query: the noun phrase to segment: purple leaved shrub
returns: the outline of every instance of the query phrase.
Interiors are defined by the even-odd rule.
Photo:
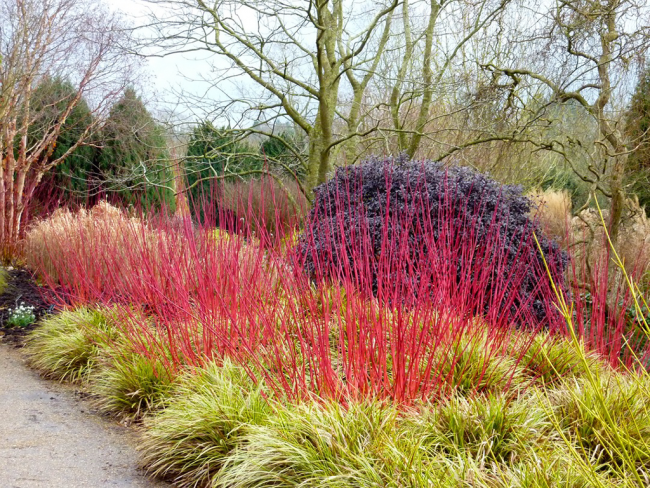
[[[446,167],[440,163],[429,161],[410,161],[403,156],[396,158],[372,158],[360,164],[338,169],[332,179],[316,188],[314,204],[298,244],[299,255],[308,274],[315,280],[328,280],[349,283],[362,292],[368,292],[384,302],[417,303],[430,302],[433,306],[451,308],[506,323],[533,323],[551,326],[558,323],[554,304],[555,298],[539,249],[544,255],[556,285],[563,289],[567,258],[554,241],[545,237],[531,216],[532,202],[523,195],[520,187],[500,184],[486,175],[466,167]],[[539,241],[539,247],[533,238],[534,233]]]

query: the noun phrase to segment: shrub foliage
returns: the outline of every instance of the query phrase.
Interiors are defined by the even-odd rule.
[[[497,307],[526,318],[546,319],[551,310],[548,303],[547,273],[533,234],[537,234],[542,251],[554,274],[554,282],[561,285],[566,259],[555,242],[541,234],[539,226],[529,215],[534,206],[518,186],[502,185],[485,175],[466,167],[447,168],[440,163],[429,161],[412,161],[402,158],[371,159],[362,164],[339,169],[331,180],[315,189],[315,204],[308,217],[307,229],[300,240],[300,252],[312,277],[354,282],[362,288],[369,288],[379,298],[411,297],[416,300],[424,291],[446,304],[440,293],[466,291],[475,312]],[[521,310],[532,312],[522,315]]]

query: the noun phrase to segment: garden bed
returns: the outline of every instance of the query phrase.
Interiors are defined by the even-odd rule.
[[[32,272],[23,268],[10,267],[5,269],[6,283],[0,295],[0,336],[3,342],[9,343],[21,348],[25,337],[29,331],[34,329],[41,318],[53,310],[53,306],[48,303],[46,295],[50,293],[49,289],[38,285]],[[35,321],[23,327],[10,325],[8,321],[15,309],[22,304],[33,309]]]
[[[482,233],[464,232],[467,216],[448,213],[459,206],[448,203],[432,219],[427,206],[415,207],[425,221],[396,219],[370,233],[363,215],[349,214],[337,224],[341,209],[333,207],[326,222],[318,204],[299,235],[229,233],[206,224],[137,218],[106,205],[74,213],[63,210],[29,230],[25,257],[49,285],[66,291],[61,313],[49,315],[29,336],[27,351],[31,364],[49,378],[83,385],[102,412],[141,423],[143,463],[149,474],[172,481],[180,487],[253,488],[270,486],[403,487],[535,487],[646,486],[650,475],[650,376],[643,366],[650,352],[642,343],[632,348],[625,320],[601,312],[605,303],[598,294],[587,308],[578,293],[564,293],[561,280],[552,284],[537,257],[537,239],[532,240],[525,201],[514,198],[521,220],[520,233],[507,238],[489,218]],[[406,231],[401,245],[386,229],[407,228],[422,238],[421,252],[412,252]],[[557,254],[557,277],[562,278],[563,256]],[[510,212],[502,214],[503,227],[513,225]],[[373,250],[373,234],[384,244]],[[407,278],[416,265],[415,280]],[[349,236],[361,236],[354,246]],[[441,184],[443,198],[449,186]]]

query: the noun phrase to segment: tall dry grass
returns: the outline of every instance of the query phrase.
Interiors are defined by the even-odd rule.
[[[566,190],[547,190],[533,190],[528,195],[537,206],[537,216],[545,232],[566,248],[569,244],[574,248],[572,253],[579,258],[586,254],[591,264],[607,256],[610,250],[599,213],[595,208],[584,209],[572,217],[571,197]],[[613,243],[628,273],[640,276],[650,268],[650,221],[636,200],[627,201],[627,211],[622,222],[617,240]],[[602,215],[605,222],[609,222],[609,210],[603,209]]]
[[[528,195],[537,207],[537,211],[536,215],[543,229],[547,235],[553,238],[565,248],[567,244],[567,234],[571,220],[572,205],[570,196],[568,192],[564,190],[556,190],[549,189],[545,190],[533,190]]]
[[[62,208],[54,212],[49,218],[38,221],[30,227],[23,242],[23,254],[26,265],[41,272],[52,284],[67,283],[75,289],[65,290],[73,294],[83,291],[82,297],[86,297],[90,290],[107,290],[108,294],[115,293],[127,295],[144,286],[168,288],[166,272],[171,261],[187,259],[190,252],[183,237],[184,231],[193,232],[192,223],[188,220],[166,219],[167,224],[164,228],[136,216],[129,215],[123,210],[102,201],[90,209],[81,209],[75,212]],[[147,282],[138,284],[131,277],[127,280],[124,276],[123,269],[128,269]],[[182,272],[187,283],[193,282],[192,269],[183,269]],[[65,255],[67,262],[61,262],[60,257]]]
[[[621,267],[612,266],[611,250],[599,212],[595,209],[589,207],[572,218],[570,229],[570,239],[572,244],[571,253],[581,274],[593,275],[597,269],[608,268],[609,291],[625,286]],[[635,201],[631,200],[628,204],[628,209],[621,224],[618,236],[612,244],[616,250],[626,271],[639,285],[645,291],[650,290],[650,221]],[[605,223],[609,223],[609,213],[608,209],[602,209],[602,219]]]
[[[110,270],[97,268],[93,264],[102,257],[102,250],[110,248],[115,252],[125,251],[131,239],[140,240],[140,235],[145,236],[147,231],[141,220],[127,216],[123,211],[103,201],[89,210],[83,209],[73,212],[66,208],[58,208],[49,218],[35,222],[28,231],[24,243],[23,253],[26,265],[34,269],[41,269],[57,281],[71,279],[75,266],[63,267],[59,266],[50,258],[74,247],[74,254],[80,261],[78,265],[88,270],[103,271],[100,275],[91,278],[100,280]],[[122,257],[126,263],[126,252]],[[96,250],[91,254],[90,249]]]
[[[633,319],[632,300],[621,269],[614,265],[604,226],[598,211],[592,208],[587,209],[572,217],[570,196],[567,191],[550,190],[529,192],[530,197],[537,205],[537,216],[544,231],[558,242],[568,253],[570,264],[566,274],[571,293],[574,297],[574,320],[580,336],[593,349],[606,356],[614,365],[620,358],[627,365],[633,358],[622,345],[621,340],[640,346],[645,342],[637,330],[639,324]],[[625,217],[615,246],[621,256],[627,273],[639,282],[650,266],[650,223],[642,212],[631,212]],[[608,222],[608,210],[603,210],[603,218]]]

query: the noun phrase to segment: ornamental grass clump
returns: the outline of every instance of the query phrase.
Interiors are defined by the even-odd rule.
[[[479,326],[473,323],[474,327],[468,327],[456,336],[451,337],[449,343],[439,343],[435,357],[434,373],[439,375],[446,388],[445,395],[453,393],[471,395],[476,393],[485,394],[496,394],[507,391],[515,392],[528,384],[522,372],[521,355],[517,353],[510,355],[501,353],[500,346],[505,343],[504,338],[497,334],[491,333],[485,325]]]
[[[552,408],[552,418],[558,428],[575,447],[575,451],[595,470],[624,478],[633,479],[640,472],[648,473],[650,469],[650,409],[647,404],[648,392],[648,382],[640,378],[628,378],[624,376],[604,374],[597,377],[596,384],[584,380],[565,381],[563,388],[547,392]]]
[[[24,255],[27,266],[37,269],[46,277],[56,282],[70,282],[81,277],[92,281],[107,280],[110,271],[101,260],[103,256],[109,249],[116,259],[127,265],[127,243],[132,239],[141,239],[140,227],[142,223],[139,219],[131,218],[118,208],[103,201],[89,210],[82,209],[74,213],[66,208],[59,208],[47,219],[35,222],[26,233]],[[64,264],[55,258],[60,254],[71,260]],[[77,268],[84,268],[85,272],[83,276],[79,276]]]
[[[180,262],[188,259],[190,251],[185,247],[188,242],[185,236],[193,231],[190,221],[182,221],[179,230],[176,220],[164,213],[163,226],[158,226],[154,219],[131,216],[123,210],[102,201],[89,210],[81,209],[75,212],[61,207],[47,219],[39,221],[30,227],[25,238],[24,257],[27,265],[40,272],[46,284],[57,292],[62,302],[83,305],[89,303],[129,300],[133,303],[146,304],[159,299],[158,293],[162,290],[171,294],[166,273],[172,258]],[[192,269],[176,268],[188,288],[195,286]]]
[[[521,374],[544,386],[549,386],[564,379],[576,377],[582,378],[590,371],[595,373],[605,371],[609,368],[606,359],[594,352],[586,350],[583,343],[574,343],[563,335],[553,335],[543,331],[535,334],[524,335],[514,338],[508,346],[510,356],[520,358]]]
[[[143,355],[139,353],[125,351],[115,346],[109,346],[98,359],[100,365],[92,370],[92,376],[89,381],[89,391],[96,396],[94,403],[102,412],[110,414],[125,420],[137,420],[145,414],[162,406],[163,400],[170,390],[173,383],[174,377],[158,357]]]
[[[214,486],[211,481],[233,451],[241,446],[244,438],[253,426],[265,424],[272,413],[271,405],[259,387],[254,385],[244,369],[227,361],[220,364],[212,362],[200,370],[189,372],[178,380],[166,402],[166,409],[145,419],[142,448],[144,465],[148,473],[173,481],[178,487]]]
[[[545,412],[534,401],[518,400],[514,401],[502,395],[487,395],[470,399],[460,396],[454,396],[438,405],[432,405],[415,415],[408,416],[404,427],[411,437],[418,440],[420,448],[432,458],[442,455],[452,458],[470,458],[482,466],[498,463],[515,464],[528,459],[530,446],[549,442],[551,425],[545,417]]]
[[[240,447],[228,457],[223,467],[214,478],[212,486],[223,488],[235,488],[271,486],[384,486],[409,474],[404,473],[400,476],[391,469],[389,442],[396,434],[397,412],[393,409],[370,403],[349,405],[346,409],[335,403],[320,405],[315,403],[279,408],[264,425],[251,426]]]
[[[49,378],[64,381],[79,382],[87,379],[89,373],[95,368],[100,349],[115,340],[119,331],[111,321],[111,315],[109,311],[86,308],[79,308],[74,310],[65,310],[57,314],[46,317],[41,322],[39,327],[30,332],[27,341],[26,348],[30,364]]]
[[[116,332],[115,339],[104,344],[96,358],[96,363],[88,379],[88,390],[95,396],[94,403],[102,411],[127,421],[142,419],[144,415],[161,407],[175,380],[185,366],[182,361],[175,363],[173,358],[175,354],[170,351],[169,344],[159,338],[163,331],[157,329],[153,318],[131,307],[117,305],[111,310]]]
[[[6,290],[9,284],[10,276],[8,271],[4,267],[0,266],[0,295],[4,293]]]

